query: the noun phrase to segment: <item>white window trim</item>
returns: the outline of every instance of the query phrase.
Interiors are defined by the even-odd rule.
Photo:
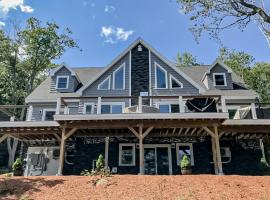
[[[87,105],[91,105],[92,106],[91,113],[92,115],[94,112],[94,108],[95,104],[93,103],[84,103],[83,114],[86,114],[86,109]]]
[[[176,153],[177,161],[177,165],[180,165],[180,160],[178,150],[180,145],[181,146],[186,146],[190,147],[191,161],[191,165],[194,166],[194,157],[193,148],[193,144],[191,143],[176,143]]]
[[[115,90],[124,90],[125,88],[125,61],[124,63],[120,65],[121,66],[117,68],[113,73],[113,84],[112,89]],[[123,88],[115,88],[115,75],[122,67],[123,69]]]
[[[68,89],[69,83],[69,76],[57,76],[56,85],[56,89]],[[67,80],[66,87],[64,88],[59,88],[58,85],[60,77],[61,78],[67,78]]]
[[[119,166],[135,166],[136,151],[135,144],[136,143],[120,143],[119,146]],[[131,146],[132,148],[132,156],[133,154],[132,163],[130,164],[123,164],[122,161],[122,147],[124,146]]]
[[[155,63],[155,89],[168,89],[168,84],[167,75],[167,71],[160,65],[156,62]],[[165,72],[165,81],[166,87],[164,88],[158,88],[157,85],[157,67],[161,69],[161,70]]]
[[[56,113],[56,109],[43,109],[42,112],[42,121],[45,121],[46,113],[46,112],[55,111]]]
[[[98,90],[110,90],[111,86],[111,75],[110,75],[99,84],[98,85]],[[100,87],[103,83],[107,81],[108,79],[109,83],[109,84],[107,89],[101,89]]]
[[[159,106],[162,105],[169,105],[169,113],[171,113],[171,105],[174,104],[179,105],[179,102],[178,101],[160,102],[161,101],[153,103],[155,104],[155,107],[159,109]]]
[[[170,75],[169,77],[170,83],[170,87],[171,89],[182,89],[183,87],[183,83],[176,79],[174,76]],[[180,86],[181,87],[175,87],[173,88],[172,85],[172,80],[176,81]]]
[[[125,107],[125,102],[102,102],[101,105],[110,105],[110,114],[112,114],[112,105],[121,105],[122,107],[122,113],[124,111]]]
[[[227,86],[226,73],[213,73],[213,85],[216,86]],[[215,75],[222,75],[224,78],[224,85],[216,85]]]

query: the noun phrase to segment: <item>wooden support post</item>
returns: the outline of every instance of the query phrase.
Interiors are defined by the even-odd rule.
[[[141,123],[139,126],[139,132],[137,132],[134,128],[130,127],[127,128],[139,139],[139,157],[140,169],[140,173],[138,174],[143,175],[144,173],[144,154],[143,139],[151,132],[154,127],[150,127],[145,131],[143,133],[143,126]]]
[[[101,97],[98,97],[97,106],[97,114],[101,114],[101,101],[102,101]]]
[[[185,111],[184,103],[183,100],[182,96],[179,96],[178,103],[179,101],[179,109],[180,113],[184,113]]]
[[[62,175],[64,162],[65,150],[65,133],[66,129],[64,127],[62,130],[62,134],[60,147],[60,151],[59,162],[58,171],[57,175],[60,176]]]
[[[105,168],[108,169],[108,163],[109,149],[109,137],[105,137]]]
[[[252,119],[257,119],[257,116],[255,103],[251,103],[251,109]]]
[[[214,126],[215,140],[215,144],[217,157],[217,161],[218,165],[219,175],[223,175],[222,161],[221,158],[220,145],[219,140],[218,127],[216,126]]]
[[[262,151],[262,157],[266,162],[266,158],[265,151],[263,141],[262,139],[259,139],[261,151]]]
[[[27,116],[27,121],[32,121],[33,107],[33,105],[30,105],[28,109]]]
[[[216,151],[215,140],[212,136],[211,138],[212,146],[213,159],[214,169],[216,176],[218,173],[218,167],[217,160]]]

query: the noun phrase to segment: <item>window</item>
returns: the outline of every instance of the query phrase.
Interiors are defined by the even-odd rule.
[[[180,112],[179,108],[179,104],[169,104],[159,103],[158,106],[160,113],[178,113]]]
[[[107,77],[107,78],[98,85],[98,89],[101,90],[109,90],[110,88],[110,76]]]
[[[127,143],[128,144],[119,144],[119,166],[135,166],[135,144],[131,144]]]
[[[194,158],[193,151],[193,147],[192,143],[178,143],[176,144],[177,164],[180,165],[180,161],[181,161],[184,155],[186,155],[190,158],[192,166],[193,164],[194,166]]]
[[[113,89],[124,89],[125,87],[125,63],[121,65],[117,70],[113,72],[113,78],[114,80],[113,85]]]
[[[59,89],[67,89],[68,88],[69,76],[57,76],[56,88]]]
[[[161,113],[170,113],[170,105],[168,104],[165,105],[164,103],[163,105],[159,105],[160,114]]]
[[[170,76],[170,88],[183,88],[183,84],[174,77],[171,75]]]
[[[226,80],[226,76],[225,73],[213,73],[213,78],[214,86],[227,86]]]
[[[124,103],[122,102],[119,103],[115,102],[117,103],[105,104],[101,105],[101,114],[121,114],[124,108]]]
[[[86,114],[93,114],[94,112],[94,104],[92,103],[85,103],[84,105],[84,109],[83,113]]]
[[[42,121],[53,121],[54,120],[55,110],[53,109],[45,109],[43,110]]]
[[[166,88],[167,88],[167,74],[166,70],[164,70],[161,66],[156,63],[155,64],[155,87],[159,89]]]

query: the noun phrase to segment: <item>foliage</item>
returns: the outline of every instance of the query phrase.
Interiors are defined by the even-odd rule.
[[[10,35],[6,34],[3,30],[0,30],[0,104],[23,104],[26,96],[32,92],[35,87],[41,83],[44,79],[49,70],[55,66],[52,61],[61,57],[66,50],[70,48],[78,48],[76,42],[69,36],[73,33],[67,28],[63,33],[59,33],[59,26],[55,23],[51,23],[47,22],[43,27],[42,22],[35,18],[31,18],[27,20],[27,24],[25,28],[21,30],[14,26],[14,34]]]
[[[106,177],[110,176],[110,170],[105,168],[105,162],[104,158],[102,154],[100,154],[97,161],[96,162],[96,169],[94,170],[88,171],[90,170],[85,170],[81,172],[81,175],[84,176],[95,176],[100,175],[102,177]]]
[[[102,154],[100,154],[97,161],[96,162],[96,171],[99,171],[105,168],[105,162],[104,158]]]
[[[217,57],[221,60],[233,70],[237,75],[241,77],[245,80],[245,74],[248,73],[248,72],[252,65],[254,61],[254,58],[250,55],[242,51],[229,50],[228,48],[221,48],[219,53],[219,57]]]
[[[247,78],[246,81],[247,84],[260,95],[260,101],[262,102],[269,103],[270,101],[270,63],[256,63],[250,70]]]
[[[198,65],[196,57],[191,54],[192,53],[184,52],[183,54],[179,53],[177,53],[176,60],[176,65],[179,67],[186,67],[191,66]]]
[[[184,155],[181,161],[180,160],[180,165],[181,169],[190,169],[191,167],[191,162],[189,157],[185,154]]]
[[[13,163],[12,167],[13,171],[20,170],[22,170],[22,160],[19,158],[18,157],[14,163]]]
[[[221,31],[234,27],[238,28],[242,31],[250,24],[255,21],[256,24],[260,30],[264,35],[269,45],[270,45],[270,15],[265,6],[269,5],[266,0],[257,1],[249,0],[196,0],[177,0],[181,7],[181,10],[184,14],[188,14],[194,25],[190,29],[197,40],[201,36],[202,32],[206,32],[210,34],[210,36],[216,39],[219,39],[219,35]]]

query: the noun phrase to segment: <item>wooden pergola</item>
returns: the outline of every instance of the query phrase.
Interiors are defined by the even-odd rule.
[[[269,135],[270,131],[270,120],[228,120],[228,113],[185,113],[181,114],[177,113],[172,113],[168,114],[162,113],[151,114],[147,113],[141,113],[137,114],[114,114],[112,118],[112,114],[92,115],[55,115],[55,121],[44,121],[36,122],[26,121],[0,122],[0,142],[4,141],[7,137],[13,137],[22,141],[29,140],[54,140],[60,142],[60,154],[58,174],[61,175],[63,169],[65,150],[65,146],[66,140],[75,134],[86,135],[92,137],[105,137],[105,160],[107,166],[108,160],[108,154],[109,142],[108,137],[135,137],[139,140],[140,168],[140,174],[144,174],[144,139],[149,136],[154,137],[211,137],[215,174],[223,174],[222,164],[220,150],[220,138],[225,137],[236,137],[244,139],[260,139]]]

